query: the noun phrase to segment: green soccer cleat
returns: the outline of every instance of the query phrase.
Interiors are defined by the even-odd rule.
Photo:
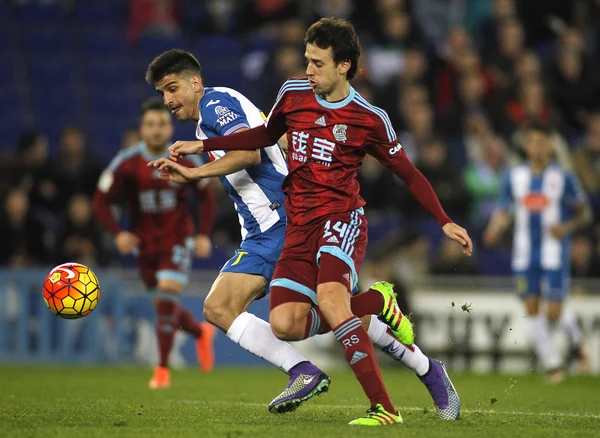
[[[397,424],[403,424],[403,419],[399,413],[395,414],[386,411],[381,404],[376,404],[369,409],[364,417],[359,418],[354,420],[349,423],[349,425],[369,426],[381,426]]]
[[[410,346],[414,343],[414,334],[412,324],[408,318],[402,314],[396,299],[396,295],[393,289],[393,285],[384,281],[379,281],[369,288],[376,291],[382,295],[384,302],[383,311],[377,316],[380,320],[388,325],[396,338],[403,344]]]

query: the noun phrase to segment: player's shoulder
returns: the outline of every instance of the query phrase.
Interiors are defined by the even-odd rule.
[[[119,151],[111,161],[107,169],[113,172],[122,167],[131,162],[141,155],[144,146],[143,142],[141,142],[136,144],[129,148]]]
[[[397,141],[397,136],[387,112],[381,108],[370,103],[359,93],[352,88],[351,89],[353,108],[362,117],[372,121],[372,126],[384,141],[392,142]]]
[[[279,100],[283,97],[287,95],[291,95],[299,93],[305,93],[308,91],[312,91],[312,87],[310,86],[308,78],[304,77],[292,77],[287,80],[281,87],[277,96],[277,100]]]

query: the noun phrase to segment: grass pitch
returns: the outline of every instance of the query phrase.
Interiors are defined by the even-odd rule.
[[[368,404],[351,372],[339,371],[331,373],[332,385],[329,393],[307,403],[295,412],[281,415],[269,414],[267,405],[287,384],[286,375],[272,369],[218,369],[207,375],[194,370],[173,371],[171,389],[159,391],[146,389],[151,370],[131,367],[63,367],[1,366],[0,371],[0,437],[167,437],[188,438],[221,437],[302,438],[399,436],[406,437],[528,437],[597,436],[600,429],[599,378],[573,376],[561,385],[549,386],[537,375],[512,376],[451,374],[462,401],[462,418],[454,423],[436,420],[432,403],[425,388],[411,372],[385,369],[384,376],[389,390],[405,421],[403,425],[374,428],[347,427],[347,422],[363,414]]]

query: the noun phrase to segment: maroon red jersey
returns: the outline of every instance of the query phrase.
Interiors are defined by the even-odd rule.
[[[326,102],[313,92],[306,79],[290,79],[283,85],[268,120],[268,125],[284,122],[287,129],[289,174],[282,186],[287,196],[285,204],[289,223],[301,225],[328,214],[352,211],[361,207],[366,203],[359,195],[360,189],[356,176],[366,153],[370,153],[385,164],[401,151],[395,132],[385,111],[371,105],[351,87],[349,95],[343,100],[335,103]]]
[[[131,231],[141,239],[140,252],[145,253],[159,252],[166,247],[169,251],[174,244],[179,244],[195,233],[193,220],[191,216],[185,186],[158,179],[159,169],[146,167],[149,161],[157,158],[150,155],[144,143],[139,144],[117,154],[100,178],[94,200],[94,210],[99,221],[114,235],[121,231],[110,209],[110,203],[116,200],[118,194],[124,195],[131,214],[132,222]],[[199,228],[197,232],[203,234],[210,234],[215,212],[215,200],[207,179],[192,184],[199,197],[200,203]],[[198,156],[185,159],[181,163],[189,167],[196,167],[203,164]]]
[[[224,150],[250,150],[271,145],[285,133],[288,141],[288,161],[289,173],[283,183],[283,191],[287,194],[285,204],[289,224],[302,225],[325,215],[353,211],[366,204],[359,194],[359,187],[356,176],[365,154],[369,153],[400,177],[419,201],[437,220],[441,226],[452,221],[445,213],[429,182],[411,163],[398,141],[395,132],[385,111],[370,104],[351,87],[348,96],[341,101],[333,103],[325,101],[315,94],[306,79],[292,78],[283,85],[265,126],[260,126],[235,134],[203,140],[203,151]]]

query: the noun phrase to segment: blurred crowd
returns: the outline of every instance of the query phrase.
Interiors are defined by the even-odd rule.
[[[507,169],[523,160],[521,132],[523,124],[534,119],[551,128],[555,160],[577,174],[591,201],[595,216],[594,226],[574,236],[572,245],[573,275],[584,277],[600,276],[600,65],[600,0],[233,0],[131,0],[123,29],[131,46],[146,35],[180,41],[197,55],[207,70],[207,61],[194,41],[205,35],[233,37],[244,47],[232,66],[233,80],[205,85],[226,85],[239,89],[267,113],[282,83],[291,76],[303,76],[303,36],[308,25],[322,16],[347,17],[358,29],[363,47],[360,72],[352,85],[369,101],[386,110],[409,157],[430,180],[450,218],[467,227],[475,239],[477,251],[472,259],[462,257],[460,248],[441,238],[440,230],[397,178],[368,156],[359,174],[372,232],[367,268],[385,276],[396,275],[407,279],[424,274],[509,274],[510,235],[502,248],[491,250],[480,246],[480,235],[500,194],[502,178]],[[106,162],[99,158],[102,147],[117,150],[116,145],[87,145],[87,131],[79,125],[63,125],[54,148],[45,132],[35,124],[21,134],[16,144],[4,149],[0,186],[3,212],[0,218],[0,230],[4,243],[0,251],[0,265],[24,265],[74,260],[96,264],[118,264],[109,241],[94,221],[90,201],[98,176]],[[215,236],[220,245],[239,241],[239,225],[229,201],[222,192]],[[122,131],[121,147],[126,148],[139,141],[134,127]],[[44,4],[58,3],[66,9],[77,7],[77,1],[44,0]],[[10,9],[13,13],[35,1],[20,0]],[[193,130],[178,130],[179,139],[193,138]]]

